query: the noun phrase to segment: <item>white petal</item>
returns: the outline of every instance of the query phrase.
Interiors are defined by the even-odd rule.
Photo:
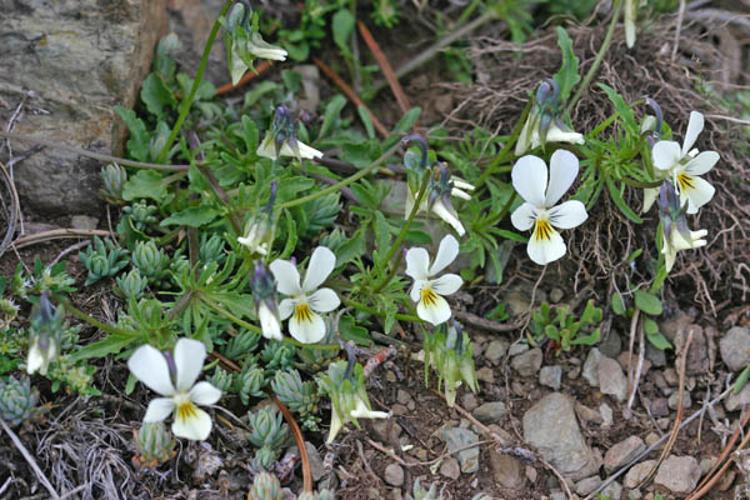
[[[436,214],[440,218],[451,226],[456,231],[459,236],[463,236],[465,233],[465,229],[456,215],[445,206],[441,200],[437,200],[432,206],[432,212]]]
[[[579,172],[579,161],[573,153],[563,149],[558,149],[553,154],[550,161],[549,184],[547,188],[545,200],[545,206],[550,207],[557,203],[573,184]]]
[[[527,252],[532,261],[540,265],[545,265],[558,259],[565,255],[566,251],[566,246],[564,241],[557,231],[553,231],[549,240],[538,240],[534,238],[530,238],[527,247]]]
[[[300,284],[300,275],[296,268],[290,261],[277,259],[270,264],[269,268],[277,283],[277,290],[284,295],[293,296],[299,295],[302,291]]]
[[[405,256],[406,264],[405,274],[410,277],[416,280],[424,280],[428,278],[429,260],[429,255],[426,249],[419,247],[414,247],[407,250],[406,257]]]
[[[336,262],[336,256],[329,248],[322,246],[318,246],[314,251],[309,261],[304,281],[301,288],[306,292],[313,292],[325,281],[335,268]]]
[[[515,146],[514,155],[517,157],[519,157],[525,153],[529,148],[531,141],[532,117],[534,116],[533,113],[528,116],[526,121],[516,142]]]
[[[417,305],[417,315],[422,319],[434,325],[438,325],[447,321],[451,317],[452,313],[448,303],[441,295],[436,295],[435,304],[427,307],[421,299]]]
[[[343,423],[337,413],[335,408],[332,408],[331,413],[331,422],[330,426],[329,433],[326,443],[331,444],[338,433],[343,427]]]
[[[297,301],[293,299],[283,299],[279,305],[279,315],[281,320],[285,320],[291,316],[294,310],[295,305]]]
[[[455,237],[449,234],[444,237],[443,238],[440,243],[437,254],[433,263],[429,269],[428,275],[431,277],[438,274],[452,263],[456,258],[459,252],[459,244]]]
[[[451,196],[465,200],[469,200],[471,199],[471,195],[464,191],[454,186],[451,190]]]
[[[577,144],[584,144],[585,140],[582,134],[572,131],[561,130],[554,122],[547,131],[546,142],[551,142]]]
[[[285,61],[288,53],[283,49],[265,42],[260,34],[256,32],[252,36],[250,43],[247,44],[247,51],[259,58],[281,61]]]
[[[704,116],[700,113],[692,110],[689,120],[682,148],[682,155],[685,156],[692,148],[696,141],[698,136],[702,131],[704,127]]]
[[[550,223],[555,227],[562,229],[570,229],[576,227],[584,222],[588,217],[584,204],[576,200],[569,200],[549,210],[550,218]]]
[[[313,312],[311,315],[311,321],[309,322],[304,321],[300,322],[293,315],[289,322],[289,332],[291,336],[300,342],[305,343],[316,343],[323,339],[326,333],[326,328],[325,323],[321,316]]]
[[[339,307],[341,302],[335,291],[329,288],[321,288],[307,298],[311,308],[316,312],[325,313],[332,311]]]
[[[278,158],[276,151],[274,140],[272,134],[268,132],[261,143],[256,150],[256,154],[261,157],[269,158],[273,160],[277,160]]]
[[[680,197],[682,204],[687,198],[688,204],[687,214],[693,214],[697,213],[699,209],[710,201],[713,197],[715,193],[715,189],[710,183],[699,177],[693,177],[692,180],[694,188],[690,189],[683,189],[680,194]]]
[[[321,158],[324,156],[322,152],[303,143],[301,141],[297,141],[297,143],[301,158],[306,159],[312,159]]]
[[[350,415],[355,418],[380,419],[385,419],[390,417],[390,413],[378,411],[373,411],[367,408],[364,402],[360,399],[358,400],[354,409],[350,411]]]
[[[195,383],[201,373],[206,355],[206,348],[202,341],[186,338],[182,338],[177,341],[174,351],[174,358],[176,369],[176,387],[178,391],[184,392],[189,390]]]
[[[220,390],[208,382],[202,381],[195,385],[190,391],[190,398],[195,404],[203,406],[212,405],[220,400],[222,393]]]
[[[208,413],[199,408],[195,408],[195,415],[187,418],[176,418],[172,426],[172,431],[175,436],[192,440],[201,441],[205,440],[210,434],[212,427],[212,420]]]
[[[536,218],[536,208],[531,204],[527,202],[523,202],[511,215],[511,221],[513,226],[517,229],[523,231],[529,230],[533,225]]]
[[[640,0],[625,0],[624,18],[626,45],[629,49],[634,46],[636,38],[636,24],[635,22],[637,10],[637,6],[636,2]]]
[[[437,294],[445,296],[450,295],[458,291],[463,284],[463,279],[459,276],[455,274],[446,274],[432,281],[431,286]]]
[[[45,361],[37,342],[33,342],[35,343],[30,347],[27,358],[27,373],[32,374],[39,370],[43,367]]]
[[[261,325],[262,335],[266,338],[280,340],[282,340],[281,326],[278,317],[267,307],[265,303],[262,302],[258,308],[258,318]],[[292,314],[293,304],[287,316]]]
[[[679,144],[674,141],[659,141],[653,146],[652,153],[653,163],[656,168],[660,170],[669,170],[675,166],[680,160],[682,156]]]
[[[421,291],[424,286],[432,283],[428,280],[415,280],[415,281],[410,291],[410,295],[411,299],[415,302],[419,301],[421,297]]]
[[[175,404],[172,398],[154,398],[149,404],[144,417],[143,421],[147,423],[154,422],[159,422],[165,420],[173,411],[175,407]]]
[[[713,168],[720,159],[719,153],[712,151],[705,151],[690,160],[685,167],[685,172],[693,176],[705,174]]]
[[[473,191],[477,188],[463,179],[454,176],[450,178],[453,183],[454,187],[464,191]]]
[[[653,205],[658,197],[659,192],[659,188],[645,188],[643,191],[644,198],[641,213],[646,213]]]
[[[133,353],[128,361],[128,367],[135,377],[152,390],[161,395],[166,396],[170,396],[175,393],[166,359],[160,351],[149,345],[145,345],[140,347]]]
[[[517,160],[512,169],[512,183],[514,188],[521,197],[526,201],[538,207],[544,206],[548,175],[546,163],[540,158],[532,155],[526,155]]]

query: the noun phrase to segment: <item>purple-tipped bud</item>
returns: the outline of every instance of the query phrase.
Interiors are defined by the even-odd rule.
[[[254,297],[257,303],[265,302],[274,297],[275,293],[275,281],[272,275],[269,271],[264,262],[260,260],[255,260],[255,270],[251,281],[251,285]]]
[[[559,97],[560,89],[558,84],[553,78],[545,78],[539,86],[536,93],[536,100],[537,104],[543,106],[552,104],[556,105]]]
[[[421,158],[419,167],[422,169],[426,168],[428,164],[428,144],[426,139],[422,135],[416,134],[410,134],[405,136],[401,139],[400,143],[402,147],[406,147],[414,142],[420,149],[421,153]]]

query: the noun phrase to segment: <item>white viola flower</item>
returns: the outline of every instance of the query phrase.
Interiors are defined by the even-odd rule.
[[[540,265],[545,265],[562,257],[566,252],[566,244],[556,229],[572,229],[583,223],[588,217],[585,207],[580,201],[570,200],[557,205],[557,203],[571,186],[578,174],[579,162],[575,155],[566,150],[558,149],[553,154],[550,161],[549,178],[547,166],[541,158],[531,155],[524,156],[517,160],[512,169],[512,183],[516,191],[524,201],[511,215],[511,222],[516,229],[525,231],[533,228],[527,247],[527,252],[532,261]]]
[[[410,248],[406,254],[406,274],[414,280],[410,293],[412,300],[417,303],[417,313],[420,318],[434,325],[438,325],[448,320],[452,314],[451,308],[444,297],[452,294],[459,290],[463,283],[462,278],[454,273],[437,276],[455,260],[459,252],[459,243],[453,235],[447,235],[441,240],[435,260],[431,265],[427,250],[420,247]]]
[[[289,157],[305,159],[314,159],[323,157],[323,153],[317,149],[313,148],[298,140],[295,141],[298,152],[294,151],[293,147],[289,145],[288,141],[283,143],[277,153],[273,135],[267,134],[256,152],[259,156],[275,160],[281,157]]]
[[[27,357],[27,373],[32,374],[38,371],[42,375],[46,376],[49,364],[57,355],[57,342],[55,338],[47,336],[42,336],[36,335],[33,338]]]
[[[146,423],[163,421],[173,413],[175,414],[172,431],[175,436],[198,441],[206,440],[212,428],[212,420],[208,413],[197,407],[213,405],[221,398],[221,391],[206,381],[195,383],[201,373],[206,355],[206,349],[203,343],[193,339],[181,338],[176,343],[172,354],[165,354],[150,345],[143,345],[134,352],[128,361],[128,366],[132,374],[145,385],[162,396],[150,402],[143,420]]]
[[[270,233],[269,229],[269,225],[266,220],[252,219],[248,225],[245,235],[237,238],[238,243],[246,247],[251,253],[255,253],[263,256],[267,256],[269,251],[270,242],[268,237]]]
[[[330,288],[319,288],[325,281],[334,269],[336,264],[335,254],[328,247],[318,246],[312,254],[304,280],[300,286],[300,275],[296,267],[291,261],[277,259],[270,264],[270,270],[277,282],[277,291],[287,296],[279,305],[280,318],[284,320],[291,317],[288,325],[290,336],[303,343],[317,343],[326,335],[326,325],[319,313],[328,313],[339,307],[340,300],[336,293]]]
[[[699,152],[693,148],[698,136],[704,127],[704,118],[701,113],[693,111],[691,113],[682,148],[676,141],[660,141],[655,144],[652,150],[652,154],[654,167],[671,177],[682,204],[687,203],[687,214],[694,214],[714,197],[715,189],[710,183],[699,177],[712,169],[720,159],[719,154],[714,151]]]
[[[283,105],[279,105],[276,109],[271,127],[267,132],[262,143],[257,147],[256,154],[259,156],[276,160],[281,157],[292,157],[300,160],[305,159],[314,159],[324,157],[322,152],[303,143],[296,138],[297,122],[289,109]]]
[[[687,230],[687,239],[678,228],[677,224],[671,226],[669,234],[664,234],[662,252],[665,256],[665,267],[668,274],[671,270],[676,262],[677,253],[680,251],[699,248],[706,245],[707,241],[703,238],[707,237],[708,231],[704,229],[696,231]]]
[[[426,213],[428,209],[438,217],[447,223],[456,231],[459,236],[463,236],[466,231],[450,201],[450,197],[454,197],[466,200],[471,198],[471,193],[476,189],[475,186],[455,176],[451,176],[445,189],[441,189],[438,185],[430,187],[430,193],[435,193],[435,196],[424,196],[417,213]],[[408,218],[412,210],[419,193],[416,194],[412,193],[411,189],[407,189],[404,219]],[[434,199],[430,204],[430,198]]]
[[[514,153],[517,157],[523,154],[528,150],[532,150],[546,143],[559,143],[584,144],[585,140],[583,135],[560,125],[554,120],[550,123],[543,141],[540,129],[540,116],[532,112],[528,118],[517,140]]]

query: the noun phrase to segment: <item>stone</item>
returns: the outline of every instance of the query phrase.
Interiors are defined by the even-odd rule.
[[[678,405],[678,392],[674,392],[668,399],[668,405],[671,410],[676,410]],[[691,396],[689,391],[684,391],[682,405],[685,409],[689,408],[692,404]]]
[[[629,368],[630,354],[624,351],[617,356],[617,360],[621,366],[623,370],[627,373]],[[649,371],[652,365],[651,361],[645,358],[644,358],[641,369],[641,376],[645,376]],[[634,352],[632,357],[633,369],[634,374],[638,366],[638,354]]]
[[[666,355],[664,350],[659,349],[655,347],[649,343],[647,343],[646,348],[646,358],[651,362],[654,367],[662,367],[666,366]]]
[[[593,492],[602,482],[601,478],[597,475],[583,479],[575,484],[575,490],[578,495],[582,496],[586,496]]]
[[[0,106],[0,122],[6,124],[22,102],[23,111],[15,122],[14,132],[100,153],[122,156],[127,129],[112,110],[117,103],[127,108],[135,106],[142,81],[150,69],[154,48],[159,37],[166,32],[166,0],[62,0],[53,2],[32,1],[18,2],[2,2],[0,82],[0,102],[6,102],[8,106]],[[97,196],[101,163],[57,148],[45,148],[15,165],[14,178],[24,208],[52,215],[69,213],[72,208],[82,214],[100,214],[102,203]],[[11,140],[16,156],[22,156],[35,145],[30,142]]]
[[[599,411],[602,418],[602,427],[609,427],[613,425],[614,417],[613,411],[611,407],[607,404],[603,402],[599,407]]]
[[[84,230],[89,230],[96,229],[100,220],[95,217],[84,215],[76,215],[71,218],[71,226],[73,229]]]
[[[552,388],[553,390],[557,390],[561,387],[562,375],[562,367],[558,365],[551,366],[546,366],[542,368],[539,373],[539,384]]]
[[[461,397],[461,406],[468,411],[472,411],[477,408],[478,404],[477,398],[476,398],[475,394],[471,392],[466,392]]]
[[[750,384],[746,384],[743,388],[737,395],[732,392],[724,403],[725,410],[732,412],[737,410],[741,408],[746,405],[750,404]]]
[[[610,329],[609,333],[597,344],[597,347],[601,353],[608,357],[617,358],[621,351],[622,347],[622,341],[620,335],[614,330]]]
[[[305,447],[307,451],[308,456],[311,469],[311,473],[314,481],[317,482],[325,475],[326,471],[324,464],[319,452],[315,446],[315,445],[309,442],[305,441]]]
[[[585,380],[593,387],[599,387],[598,370],[599,362],[603,356],[597,348],[591,348],[584,364],[582,374]]]
[[[409,406],[408,405],[411,401],[412,403],[412,396],[406,391],[402,389],[398,389],[397,394],[397,399],[398,403]]]
[[[599,362],[597,374],[599,382],[599,387],[602,393],[613,396],[618,402],[623,402],[627,395],[627,380],[618,362],[611,358],[603,356]]]
[[[659,330],[671,341],[673,341],[680,330],[689,326],[693,321],[693,317],[689,314],[681,310],[677,310],[673,315],[659,322]]]
[[[623,488],[621,484],[616,481],[614,481],[604,488],[601,493],[604,498],[615,500],[619,500],[621,497]]]
[[[402,432],[402,428],[396,421],[396,419],[390,418],[388,419],[371,419],[371,425],[372,435],[379,441],[388,445],[396,441]]]
[[[395,463],[392,463],[385,467],[384,477],[385,481],[390,485],[395,487],[399,487],[403,485],[405,476],[403,468],[399,464]]]
[[[532,466],[528,464],[525,468],[525,473],[526,477],[531,483],[535,483],[537,479],[538,473],[536,469]]]
[[[750,328],[735,326],[724,335],[719,342],[720,355],[725,364],[733,371],[739,371],[745,368],[750,362]]]
[[[474,417],[481,422],[487,424],[499,422],[507,412],[507,409],[505,403],[498,401],[496,402],[488,402],[481,405],[472,412]]]
[[[678,331],[674,340],[675,352],[682,352],[687,339],[692,331],[693,337],[686,360],[686,375],[700,375],[709,372],[714,361],[711,359],[707,336],[704,332],[703,328],[697,325],[691,325]]]
[[[549,299],[550,303],[555,304],[559,303],[564,297],[565,293],[562,289],[558,287],[555,287],[550,290],[549,295]]]
[[[591,449],[587,444],[580,430],[571,399],[560,393],[551,393],[540,400],[525,413],[523,419],[524,440],[532,446],[538,449],[542,456],[565,476],[573,480],[578,480],[593,475],[597,471],[599,463]]]
[[[651,401],[649,408],[652,415],[657,418],[662,417],[669,415],[670,411],[670,406],[666,398],[656,398]]]
[[[492,340],[487,346],[484,352],[484,356],[487,361],[494,365],[500,364],[505,356],[508,350],[508,342],[504,340]]]
[[[516,458],[506,454],[499,453],[490,447],[489,456],[490,467],[492,471],[494,481],[506,488],[513,489],[520,489],[525,484],[524,468],[521,462]]]
[[[530,349],[528,344],[524,342],[517,342],[509,346],[508,351],[508,355],[512,357],[516,356],[525,352]]]
[[[550,492],[549,500],[567,500],[567,497],[565,493],[561,491],[557,490],[555,491]]]
[[[632,460],[639,454],[643,452],[646,448],[644,441],[639,436],[631,436],[626,439],[615,444],[608,450],[604,456],[604,466],[608,473],[611,473]]]
[[[699,463],[701,471],[701,477],[705,475],[712,470],[718,461],[718,457],[706,457],[701,459]]]
[[[543,361],[543,354],[541,348],[535,348],[514,357],[511,361],[511,366],[520,376],[527,377],[534,377],[539,370]]]
[[[602,418],[599,412],[580,403],[576,403],[575,408],[576,413],[579,418],[582,422],[594,424],[602,424]]]
[[[447,443],[448,452],[453,453],[457,452],[456,458],[458,459],[461,471],[467,474],[473,473],[479,470],[479,447],[465,448],[479,441],[478,436],[471,430],[459,427],[453,427],[451,428],[443,429],[441,433],[441,439]]]
[[[651,471],[658,461],[655,460],[646,460],[639,463],[630,468],[625,477],[624,482],[624,486],[629,489],[634,489],[644,480]]]
[[[455,480],[459,478],[461,472],[460,467],[458,462],[455,458],[451,457],[447,457],[443,462],[440,467],[439,471],[441,475],[450,479]]]
[[[694,490],[701,476],[701,471],[699,463],[694,457],[688,456],[679,456],[671,455],[664,460],[659,468],[654,480],[655,484],[664,486],[672,492],[676,494],[686,494]]]
[[[484,382],[488,384],[494,384],[495,382],[494,373],[492,369],[488,367],[484,367],[477,370],[476,374],[478,381]]]

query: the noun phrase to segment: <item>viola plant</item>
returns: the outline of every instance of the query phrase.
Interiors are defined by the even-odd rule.
[[[292,157],[300,160],[321,158],[323,153],[303,143],[297,139],[297,122],[292,113],[286,106],[281,105],[276,108],[272,124],[263,141],[258,148],[256,152],[258,156],[268,158],[275,160],[281,157]]]

